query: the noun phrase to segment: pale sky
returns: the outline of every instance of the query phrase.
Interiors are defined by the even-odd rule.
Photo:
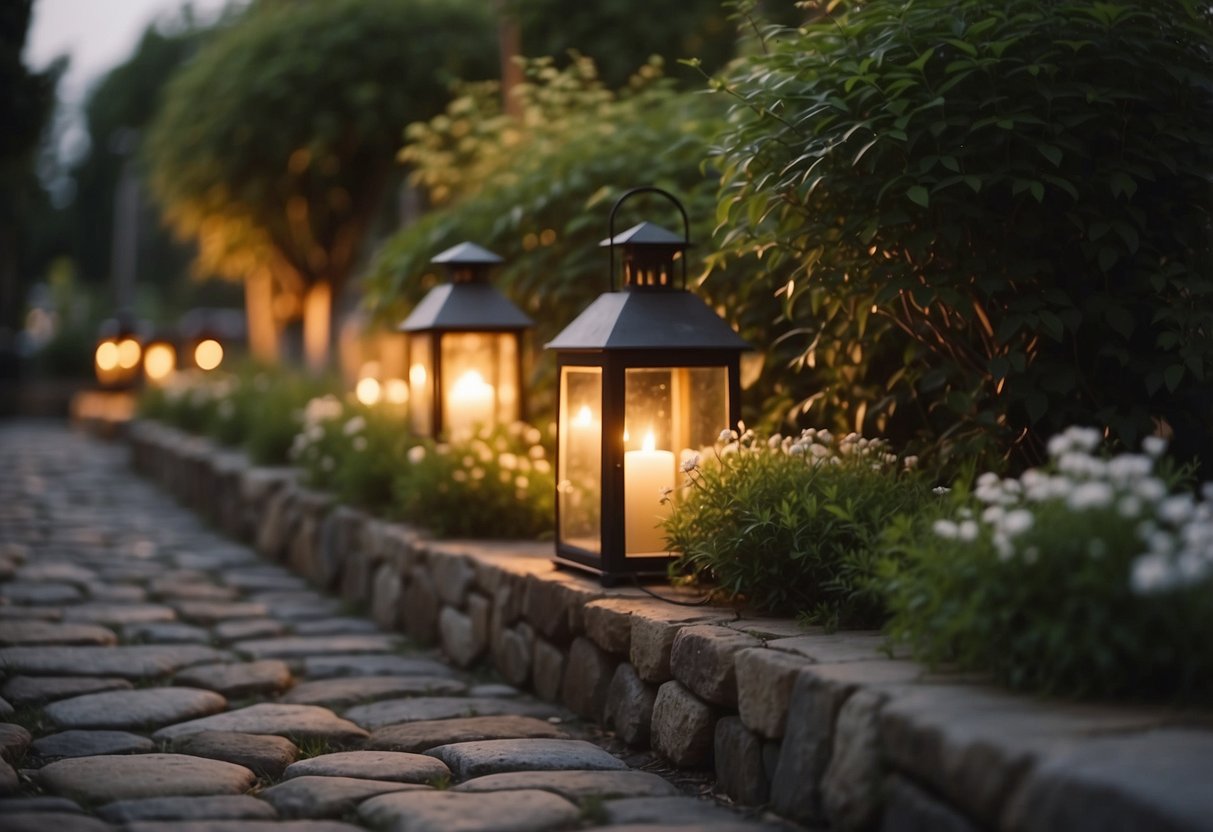
[[[82,138],[79,123],[79,110],[90,86],[108,71],[130,56],[146,26],[154,20],[177,18],[188,0],[35,0],[24,56],[25,63],[33,69],[42,69],[61,54],[69,54],[71,59],[68,72],[60,83],[59,92],[66,132],[61,147],[69,154],[79,151]],[[212,20],[230,0],[191,0],[196,16],[203,20]]]

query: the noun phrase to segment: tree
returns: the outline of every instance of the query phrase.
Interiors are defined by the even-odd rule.
[[[153,188],[176,232],[199,243],[198,266],[246,282],[252,340],[258,341],[257,322],[266,320],[270,284],[303,300],[305,346],[310,366],[317,368],[327,362],[332,297],[342,288],[357,261],[363,239],[380,206],[405,124],[437,114],[447,100],[448,83],[458,77],[491,77],[495,71],[494,38],[487,9],[476,3],[447,0],[299,0],[291,3],[261,2],[205,46],[170,82],[163,108],[152,127],[148,144]]]
[[[194,53],[207,31],[188,16],[168,27],[152,24],[144,32],[132,56],[105,75],[91,91],[85,106],[85,121],[89,138],[89,150],[68,171],[73,184],[73,198],[65,209],[69,236],[59,244],[73,256],[84,279],[98,284],[112,279],[115,194],[124,178],[140,178],[138,150],[147,127],[157,111],[166,79]],[[138,247],[136,279],[141,283],[169,283],[185,273],[190,251],[174,243],[161,226],[160,217],[141,199],[136,232]]]
[[[1180,453],[1213,459],[1208,427],[1213,416],[1213,226],[1213,14],[1198,0],[1039,3],[1034,0],[870,0],[839,4],[835,14],[778,37],[716,84],[736,96],[732,130],[721,137],[719,217],[733,255],[762,255],[769,269],[786,269],[787,310],[807,369],[796,384],[817,413],[848,409],[856,428],[918,436],[958,456],[1007,454],[1018,467],[1041,461],[1044,439],[1071,424],[1096,424],[1129,448],[1158,428],[1173,428]],[[865,380],[869,394],[854,396],[855,379]]]
[[[0,122],[4,127],[0,132],[0,330],[17,327],[24,304],[18,267],[18,255],[24,236],[24,217],[37,194],[37,184],[34,169],[35,151],[52,111],[56,83],[64,65],[59,63],[42,73],[32,73],[22,63],[21,59],[30,20],[32,0],[12,0],[0,6]],[[5,348],[0,338],[0,351]]]
[[[604,3],[588,3],[583,0],[500,0],[505,15],[517,21],[521,32],[522,52],[529,56],[564,56],[571,48],[593,59],[605,84],[614,89],[626,83],[635,69],[656,54],[670,66],[680,59],[698,59],[708,73],[718,70],[735,55],[738,37],[732,11],[724,0],[614,0]],[[766,0],[758,10],[756,2],[751,12],[794,26],[803,14],[792,0]],[[685,72],[682,78],[695,82],[695,73]]]

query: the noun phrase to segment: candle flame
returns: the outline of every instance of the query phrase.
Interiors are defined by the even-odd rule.
[[[490,386],[485,381],[481,373],[473,369],[469,369],[462,374],[456,382],[452,389],[452,394],[457,395],[470,395],[474,392]]]
[[[419,387],[425,384],[427,379],[427,372],[424,365],[418,363],[411,366],[409,372],[409,379],[412,385]]]
[[[650,429],[646,434],[642,444],[642,451],[655,451],[655,439],[653,431]]]
[[[586,427],[592,425],[593,415],[588,405],[582,405],[578,411],[573,423],[579,427]]]

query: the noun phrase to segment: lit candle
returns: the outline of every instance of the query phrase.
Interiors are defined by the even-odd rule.
[[[485,381],[477,370],[466,370],[451,388],[448,403],[449,425],[452,436],[460,434],[470,434],[476,425],[492,425],[495,409],[495,392],[493,386]]]
[[[672,489],[675,481],[675,462],[673,452],[655,449],[655,437],[651,430],[646,435],[640,450],[626,452],[624,465],[625,529],[625,551],[629,556],[666,552],[665,536],[660,524],[668,514],[668,505],[661,505],[661,495],[664,489]]]

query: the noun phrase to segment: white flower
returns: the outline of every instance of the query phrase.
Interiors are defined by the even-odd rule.
[[[1122,517],[1129,518],[1135,518],[1140,514],[1142,507],[1141,501],[1137,496],[1129,495],[1121,498],[1117,506],[1117,510]]]
[[[934,533],[939,537],[949,540],[954,540],[958,538],[959,534],[959,529],[956,523],[945,519],[941,519],[935,521],[932,527]]]
[[[791,444],[787,450],[787,453],[792,456],[804,456],[806,449],[806,445],[799,442]]]
[[[722,457],[734,455],[738,452],[739,447],[737,442],[733,441],[724,446],[720,452]]]
[[[1111,504],[1114,494],[1112,487],[1104,481],[1088,481],[1080,484],[1071,491],[1065,501],[1071,510],[1077,511],[1104,508]]]
[[[352,446],[355,451],[361,452],[366,450],[368,444],[366,438],[362,436],[357,436],[352,441]]]
[[[451,476],[454,481],[462,483],[467,481],[468,476],[466,471],[462,469],[457,469],[452,472]]]
[[[717,440],[718,442],[724,444],[735,441],[739,438],[738,433],[734,430],[728,429],[726,428],[719,433]]]
[[[783,439],[780,433],[774,433],[767,441],[768,448],[772,450],[778,450],[781,446]]]
[[[1174,525],[1180,525],[1186,522],[1192,515],[1195,507],[1192,496],[1188,494],[1180,494],[1168,498],[1160,502],[1156,509],[1157,514],[1161,519]]]
[[[957,535],[960,540],[966,542],[971,542],[977,539],[979,531],[978,524],[972,518],[959,523]]]
[[[485,470],[481,467],[477,466],[471,470],[470,475],[473,480],[482,480],[485,476]]]
[[[700,454],[696,452],[692,452],[683,459],[681,466],[682,473],[689,473],[695,470],[700,465]]]
[[[944,486],[937,486],[932,489],[932,493],[938,496],[942,496],[946,495],[950,493],[952,489],[948,487]]]
[[[410,463],[417,464],[424,460],[427,451],[423,445],[416,445],[409,449],[407,453],[407,458]]]
[[[813,444],[809,446],[810,453],[815,457],[820,459],[830,454],[829,449],[823,445]]]
[[[1145,454],[1152,458],[1156,459],[1164,453],[1168,444],[1166,439],[1158,436],[1146,436],[1142,442],[1142,448]]]
[[[662,486],[659,490],[659,501],[663,504],[668,503],[674,488],[667,486]]]
[[[1139,478],[1149,476],[1153,467],[1153,463],[1149,457],[1135,454],[1123,454],[1115,457],[1107,463],[1107,473],[1115,481],[1119,483],[1127,483]]]
[[[1166,590],[1170,588],[1174,581],[1173,570],[1168,558],[1155,552],[1138,557],[1133,563],[1130,578],[1130,585],[1133,592],[1139,595],[1147,595]]]
[[[1136,481],[1133,485],[1133,490],[1135,494],[1143,500],[1152,503],[1157,502],[1165,497],[1166,493],[1166,487],[1161,481],[1155,478],[1147,478]]]
[[[366,419],[360,415],[356,415],[347,421],[343,429],[343,433],[348,437],[361,432],[366,426]]]
[[[1020,508],[1009,512],[1003,517],[999,525],[1000,529],[1010,537],[1014,537],[1030,529],[1035,521],[1031,512],[1026,509]]]

